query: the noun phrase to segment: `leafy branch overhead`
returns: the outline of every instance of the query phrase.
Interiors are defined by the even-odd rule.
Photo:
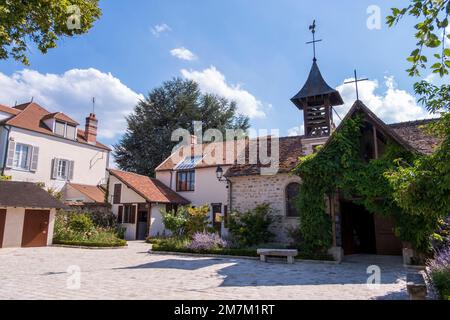
[[[55,48],[59,39],[63,37],[70,37],[87,33],[92,27],[95,21],[99,19],[101,15],[101,10],[98,4],[98,0],[21,0],[23,1],[0,0],[0,59],[5,59],[12,58],[26,65],[29,65],[28,53],[32,44],[37,46],[37,49],[44,54],[47,53],[48,49]],[[76,27],[72,27],[73,22],[77,22]]]
[[[420,69],[427,69],[428,58],[424,53],[425,48],[433,49],[435,61],[431,66],[432,71],[442,76],[449,74],[450,62],[450,49],[446,47],[446,41],[450,40],[450,34],[447,34],[446,29],[449,24],[450,4],[450,0],[413,0],[410,5],[402,9],[396,8],[392,8],[392,15],[388,16],[386,22],[391,27],[397,24],[403,18],[407,15],[414,17],[420,21],[413,27],[416,29],[415,37],[417,40],[416,47],[407,59],[413,65],[406,71],[412,76],[420,76]]]

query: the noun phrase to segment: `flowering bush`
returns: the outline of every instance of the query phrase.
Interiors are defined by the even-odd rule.
[[[427,275],[434,288],[437,292],[440,298],[446,300],[450,300],[450,246],[436,253],[434,260],[430,260],[427,264]]]
[[[211,250],[221,248],[223,248],[227,246],[227,242],[221,238],[218,234],[212,233],[210,233],[198,232],[194,234],[193,239],[188,248],[194,251],[198,252]]]

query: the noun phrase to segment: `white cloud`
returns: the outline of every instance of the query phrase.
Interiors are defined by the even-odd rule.
[[[167,24],[163,23],[164,24],[159,24],[152,27],[151,30],[152,34],[156,37],[159,37],[162,33],[171,31],[171,29]]]
[[[197,59],[196,55],[192,52],[184,47],[179,47],[181,48],[176,48],[171,50],[170,52],[172,56],[176,57],[179,59],[183,60],[192,61]]]
[[[450,24],[448,27],[447,25],[446,32],[446,38],[445,40],[446,46],[450,47],[450,38],[447,37],[450,35]]]
[[[414,96],[404,90],[398,89],[393,76],[385,76],[384,81],[385,91],[378,95],[376,91],[380,86],[378,80],[371,80],[358,83],[360,100],[376,114],[380,118],[387,123],[391,123],[415,120],[425,118],[429,118],[430,114],[422,107],[417,102]],[[335,108],[338,113],[343,117],[351,107],[356,99],[355,86],[351,84],[337,86],[337,88],[346,104]],[[346,79],[344,82],[350,80],[354,79]]]
[[[75,119],[81,124],[80,128],[84,129],[85,118],[92,109],[92,97],[96,97],[96,106],[95,111],[99,120],[99,138],[113,138],[118,134],[123,133],[126,127],[125,116],[129,114],[140,99],[143,99],[143,95],[136,93],[121,82],[110,73],[104,73],[96,69],[75,69],[69,70],[63,74],[42,74],[36,71],[26,69],[8,76],[0,72],[0,104],[14,105],[15,101],[19,103],[30,101],[32,96],[36,102],[51,112],[62,111]]]
[[[299,136],[304,134],[304,126],[303,124],[299,126],[298,126],[288,129],[288,136]]]
[[[194,81],[198,83],[202,91],[213,94],[216,94],[237,103],[238,112],[248,116],[251,118],[261,118],[265,117],[265,113],[263,110],[263,103],[250,93],[242,88],[238,85],[233,85],[226,82],[225,76],[221,73],[213,66],[202,71],[197,71],[182,69],[181,74],[186,78]]]

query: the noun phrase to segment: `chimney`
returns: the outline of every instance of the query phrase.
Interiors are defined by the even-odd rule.
[[[89,144],[94,144],[96,143],[97,129],[98,121],[94,113],[90,113],[90,115],[86,118],[85,131],[85,138]]]

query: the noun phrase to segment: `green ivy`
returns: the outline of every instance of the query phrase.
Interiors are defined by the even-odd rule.
[[[447,199],[443,194],[445,188],[433,198],[428,198],[430,194],[424,195],[423,202],[417,206],[412,202],[405,203],[401,201],[398,195],[405,187],[400,181],[394,181],[395,174],[417,161],[424,161],[422,157],[405,149],[394,142],[389,141],[383,154],[379,158],[365,162],[361,154],[362,127],[363,123],[362,114],[355,114],[354,117],[346,119],[339,130],[334,133],[326,147],[318,152],[301,158],[299,163],[293,172],[302,178],[303,182],[297,201],[297,206],[300,213],[300,230],[310,250],[323,250],[330,247],[332,243],[331,222],[330,216],[326,211],[326,196],[331,196],[337,189],[346,198],[356,199],[356,203],[364,206],[368,211],[385,216],[393,216],[396,222],[396,234],[402,240],[410,243],[416,248],[422,250],[428,250],[430,242],[430,237],[436,229],[444,211],[442,207]],[[436,204],[426,211],[427,203],[434,200]],[[438,212],[430,213],[438,206],[442,206]],[[433,177],[428,177],[427,182],[434,183]]]

